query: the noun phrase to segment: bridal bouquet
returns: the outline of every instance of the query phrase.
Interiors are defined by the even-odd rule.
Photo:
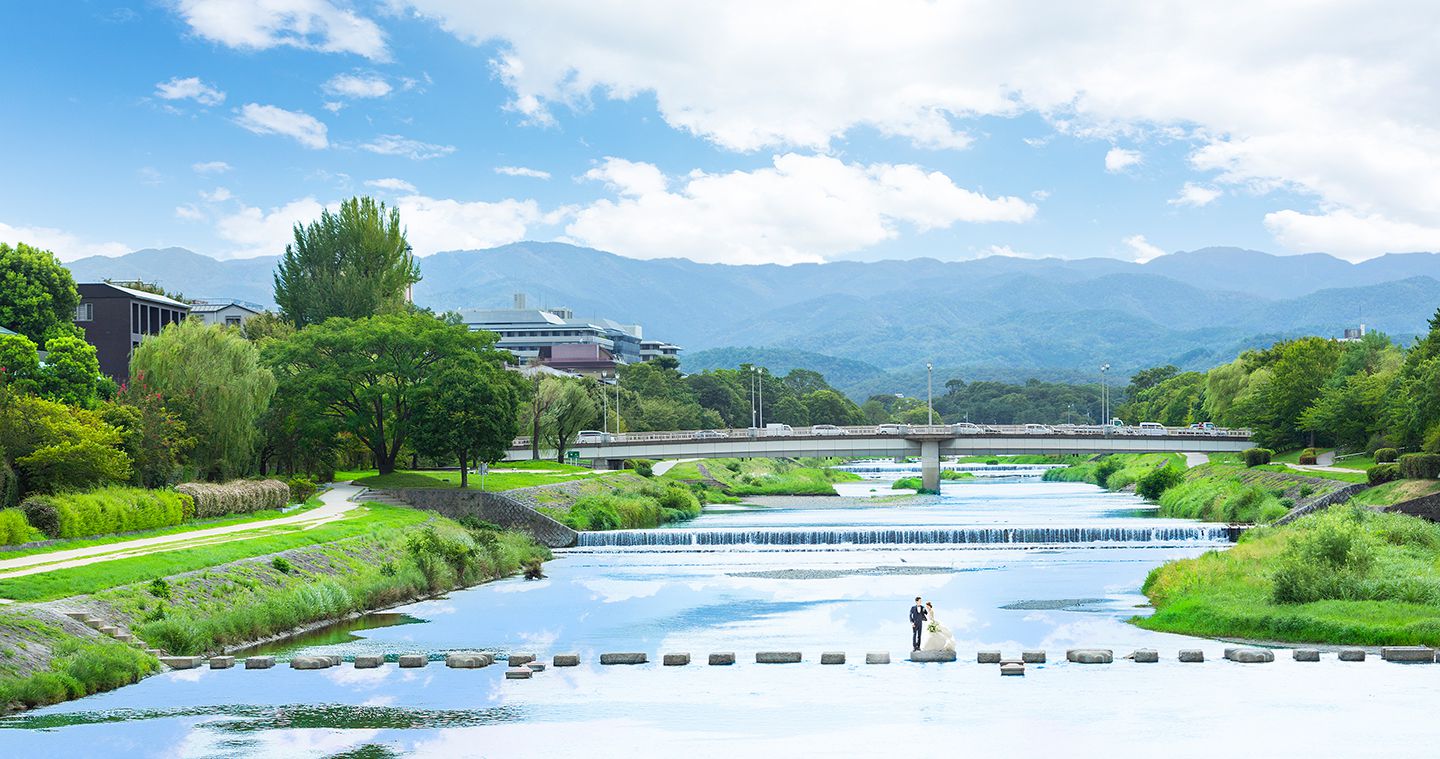
[[[928,626],[928,631],[933,634],[939,632],[939,627],[937,622],[931,622]]]

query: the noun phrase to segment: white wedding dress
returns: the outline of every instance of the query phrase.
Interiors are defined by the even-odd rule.
[[[932,607],[929,611],[929,619],[922,624],[922,631],[920,651],[955,651],[955,640],[949,628],[939,622],[935,611]]]

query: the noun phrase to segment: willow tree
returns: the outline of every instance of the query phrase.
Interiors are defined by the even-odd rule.
[[[422,278],[400,222],[398,210],[364,196],[343,201],[338,212],[323,210],[319,219],[307,225],[295,224],[293,244],[288,245],[274,275],[274,297],[283,317],[299,329],[334,317],[360,318],[403,310],[410,287]]]
[[[272,371],[260,364],[260,350],[233,330],[191,319],[168,325],[161,333],[142,342],[132,356],[129,389],[156,394],[182,417],[195,442],[189,458],[202,476],[212,479],[228,479],[247,473],[253,466],[259,419],[266,410],[277,387]]]

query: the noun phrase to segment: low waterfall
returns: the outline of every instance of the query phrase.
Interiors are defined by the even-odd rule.
[[[1033,545],[1101,543],[1159,543],[1222,542],[1233,539],[1234,529],[1225,525],[1188,525],[1159,527],[1131,526],[1099,527],[994,527],[922,528],[664,529],[581,532],[577,547],[686,546],[762,545],[769,546],[862,545]]]

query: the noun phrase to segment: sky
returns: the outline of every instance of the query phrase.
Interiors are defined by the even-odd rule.
[[[1146,260],[1167,252],[1227,244],[1285,254],[1322,251],[1356,262],[1389,252],[1440,250],[1440,4],[1429,2],[921,2],[605,0],[192,0],[11,2],[0,37],[8,61],[0,75],[0,167],[0,240],[46,246],[64,260],[175,245],[218,258],[280,254],[297,223],[358,194],[397,205],[418,255],[537,239],[570,242],[638,258],[678,257],[732,265],[928,257],[956,261],[992,255]]]

